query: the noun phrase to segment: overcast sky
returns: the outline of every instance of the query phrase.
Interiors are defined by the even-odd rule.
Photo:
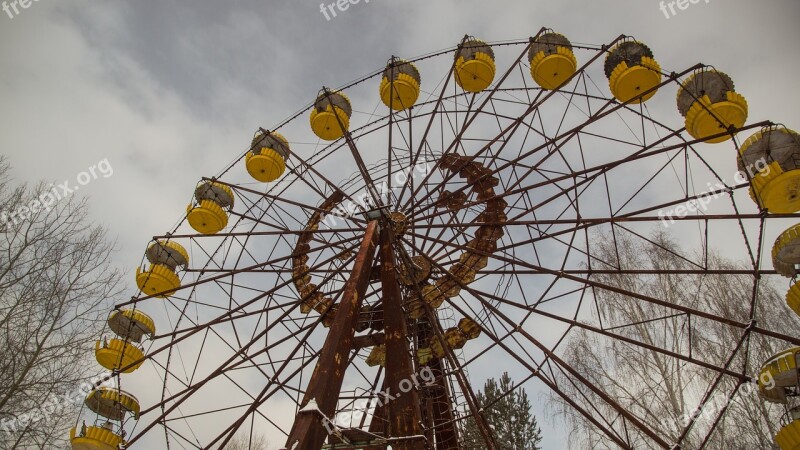
[[[141,0],[135,1],[37,0],[27,8],[0,14],[0,153],[8,157],[17,181],[74,180],[78,173],[107,158],[114,175],[92,181],[76,195],[89,195],[93,217],[108,227],[119,243],[118,263],[129,270],[135,268],[150,237],[171,229],[181,216],[197,179],[215,174],[240,154],[257,126],[270,128],[309,103],[322,85],[338,86],[380,68],[391,55],[412,57],[455,45],[466,32],[490,41],[526,38],[546,25],[581,43],[603,43],[625,33],[648,43],[665,69],[680,70],[702,61],[730,74],[750,103],[750,121],[769,119],[800,129],[800,92],[797,88],[800,3],[796,0],[703,0],[667,18],[656,0],[547,1],[533,0],[418,0],[361,2],[327,21],[318,1],[209,1]],[[543,420],[546,449],[566,448],[550,420]],[[537,406],[537,415],[545,416],[545,410]]]

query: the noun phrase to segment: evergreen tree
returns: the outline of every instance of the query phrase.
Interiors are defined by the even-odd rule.
[[[518,389],[511,391],[513,384],[508,373],[504,373],[499,382],[492,378],[486,381],[483,391],[477,393],[477,401],[494,433],[495,440],[501,450],[540,450],[539,444],[542,438],[540,429],[535,416],[531,413],[531,404],[524,389]],[[468,418],[460,432],[461,448],[468,450],[483,450],[487,448],[483,438],[473,418]]]

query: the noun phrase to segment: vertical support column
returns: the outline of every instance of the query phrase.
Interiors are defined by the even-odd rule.
[[[370,273],[376,250],[379,232],[378,222],[374,220],[368,224],[350,278],[346,282],[339,307],[326,339],[318,361],[308,386],[301,406],[306,407],[313,399],[317,404],[319,411],[299,411],[287,441],[286,448],[294,450],[319,450],[327,437],[329,424],[323,423],[323,415],[330,418],[334,416],[336,407],[343,382],[355,333],[355,327],[366,290],[369,284]]]
[[[450,391],[444,372],[443,360],[438,358],[432,358],[427,365],[433,374],[434,382],[424,388],[424,403],[427,408],[427,425],[433,429],[433,436],[436,450],[458,450],[458,434]],[[425,345],[429,346],[434,334],[430,324],[424,321],[419,323],[418,337]]]
[[[369,432],[383,436],[386,436],[386,408],[382,403],[378,403],[375,407],[369,428]],[[386,381],[385,378],[382,384],[381,392],[386,392]]]
[[[382,231],[381,246],[381,277],[383,297],[386,350],[386,392],[395,399],[389,399],[387,406],[390,442],[392,438],[417,438],[411,439],[402,439],[392,444],[396,450],[426,450],[425,441],[420,422],[421,418],[419,396],[417,390],[417,377],[415,376],[407,337],[408,333],[404,312],[402,308],[402,298],[397,278],[394,253],[392,246],[391,231],[388,226]]]
[[[449,387],[446,382],[442,365],[442,360],[436,359],[431,361],[430,367],[437,381],[427,389],[430,389],[433,416],[432,421],[435,428],[436,450],[458,450],[458,436],[454,418],[452,401],[449,392]]]

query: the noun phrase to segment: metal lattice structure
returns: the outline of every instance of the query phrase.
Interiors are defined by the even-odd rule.
[[[739,384],[755,380],[753,364],[737,365],[753,335],[800,346],[800,339],[755,321],[759,279],[775,276],[764,239],[797,221],[795,207],[774,215],[753,177],[733,185],[728,178],[742,164],[739,136],[776,128],[769,122],[745,124],[746,104],[727,76],[699,63],[677,72],[662,71],[649,47],[623,36],[605,45],[576,44],[546,29],[530,39],[490,44],[467,37],[456,47],[408,61],[392,58],[385,68],[334,91],[323,87],[313,105],[272,129],[259,129],[246,153],[216,176],[199,181],[185,218],[171,233],[155,237],[136,279],[143,291],[117,309],[153,315],[159,331],[138,316],[123,324],[145,339],[140,358],[126,350],[141,347],[124,332],[106,359],[124,388],[132,368],[161,381],[160,389],[136,393],[142,408],[111,432],[131,448],[224,448],[238,433],[286,436],[286,448],[458,449],[461,426],[472,417],[488,448],[498,448],[476,397],[473,374],[507,370],[560,396],[620,448],[633,448],[627,429],[638,429],[654,447],[674,448],[695,424],[689,423],[676,443],[578,372],[559,350],[576,330],[654,352]],[[751,277],[751,314],[747,319],[699,309],[596,280],[598,275],[676,277],[724,273]],[[597,291],[612,292],[665,311],[651,326],[668,317],[684,320],[689,344],[681,351],[636,340],[619,331],[632,323],[605,324],[595,318]],[[596,239],[628,235],[649,246],[661,245],[647,234],[668,224],[701,255],[675,254],[689,262],[690,269],[611,267],[599,257]],[[741,337],[725,346],[726,361],[709,361],[693,350],[691,335],[708,323],[722,324]],[[747,263],[747,269],[716,269],[703,260],[716,249]],[[674,126],[674,100],[668,115],[652,102],[676,92],[687,126]],[[564,378],[592,395],[574,399],[564,391]],[[668,213],[694,200],[695,213]],[[378,105],[372,113],[360,111],[366,98]],[[309,144],[308,113],[312,129],[322,140]],[[597,401],[616,412],[612,418],[601,413]],[[706,385],[708,397],[721,387]]]

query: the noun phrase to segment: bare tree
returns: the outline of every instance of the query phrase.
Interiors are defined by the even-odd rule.
[[[224,449],[229,450],[269,450],[270,446],[270,442],[262,434],[254,433],[252,436],[248,433],[239,433],[231,439]]]
[[[87,202],[74,197],[62,197],[52,185],[41,183],[34,187],[23,185],[13,187],[7,162],[0,158],[0,300],[0,433],[0,449],[55,448],[63,445],[82,399],[76,391],[99,368],[93,362],[93,342],[100,335],[110,304],[119,292],[120,272],[111,267],[110,260],[113,248],[103,228],[91,225],[87,217]]]
[[[698,408],[718,376],[717,372],[659,352],[580,329],[573,331],[566,343],[564,358],[583,375],[669,443],[676,443],[694,414],[697,418],[682,442],[682,448],[697,449],[709,434],[706,448],[776,448],[773,439],[782,410],[766,404],[757,394],[754,383],[740,384],[737,378],[725,375],[708,401]],[[592,276],[596,281],[679,305],[688,306],[743,323],[757,318],[759,326],[789,334],[800,326],[800,319],[788,309],[782,296],[766,280],[757,285],[757,301],[753,302],[753,275],[712,274],[682,275],[671,274],[645,275],[613,274],[614,270],[637,269],[698,269],[697,261],[704,261],[706,255],[683,256],[678,246],[662,233],[648,241],[627,235],[601,236],[594,240],[595,269],[607,269],[613,273]],[[719,367],[728,366],[732,372],[744,372],[754,377],[760,364],[782,348],[783,343],[754,333],[747,334],[740,351],[734,351],[744,335],[741,329],[710,320],[678,314],[673,309],[637,300],[619,293],[596,289],[593,313],[583,319],[634,341],[683,355],[689,355]],[[635,427],[621,427],[615,410],[583,385],[562,372],[557,377],[560,386],[572,399],[583,399],[584,406],[595,407],[599,417],[611,418],[612,426],[629,440],[634,448],[657,448],[651,439]],[[551,402],[570,427],[571,448],[615,448],[609,438],[562,400],[553,396]],[[707,268],[712,269],[744,269],[743,264],[732,263],[714,255],[707,255]],[[714,422],[724,409],[725,414],[712,432]]]

